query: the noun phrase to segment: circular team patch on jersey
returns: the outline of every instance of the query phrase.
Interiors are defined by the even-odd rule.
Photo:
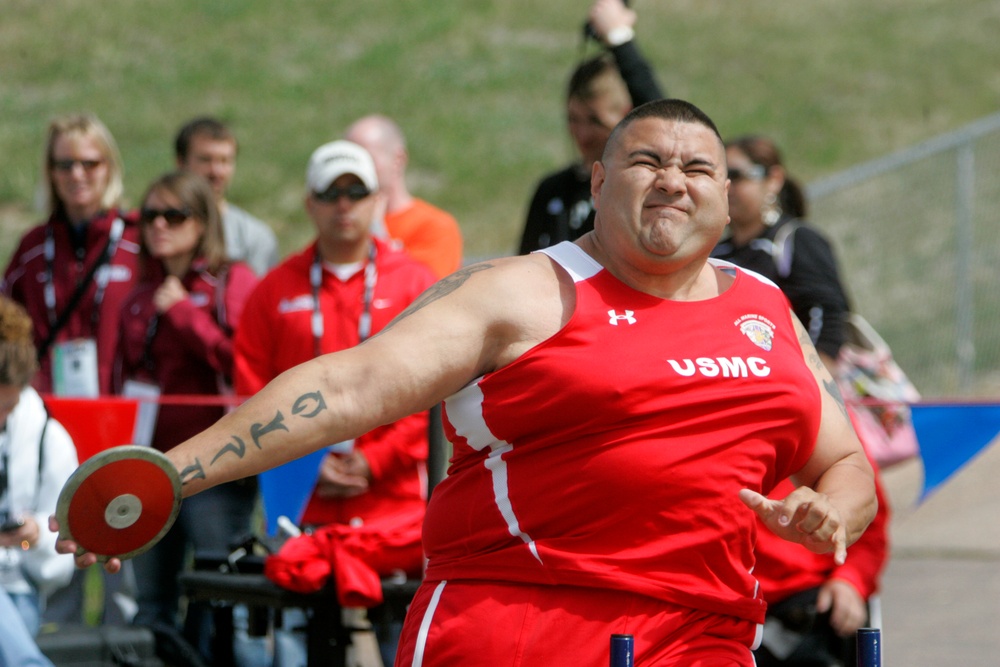
[[[771,351],[774,337],[774,327],[770,322],[762,318],[755,316],[744,316],[739,323],[739,328],[742,333],[748,337],[750,341],[760,348],[766,351]]]

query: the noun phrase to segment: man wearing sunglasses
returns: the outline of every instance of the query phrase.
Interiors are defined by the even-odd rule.
[[[372,234],[385,206],[372,158],[363,147],[348,141],[336,141],[318,147],[308,162],[305,207],[318,233],[314,242],[273,269],[249,297],[235,341],[235,386],[239,395],[253,395],[279,374],[312,358],[352,347],[378,333],[435,280],[429,268]],[[424,563],[419,534],[426,501],[425,471],[428,443],[428,414],[422,412],[379,427],[350,442],[330,443],[330,452],[323,460],[316,485],[300,523],[311,526],[359,524],[376,530],[381,519],[411,517],[413,540],[407,556],[390,567],[418,576]]]

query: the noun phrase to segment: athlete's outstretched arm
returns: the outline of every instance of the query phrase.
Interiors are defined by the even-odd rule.
[[[793,477],[799,487],[781,501],[769,499],[754,491],[744,490],[740,493],[742,501],[757,513],[771,530],[783,538],[800,543],[816,553],[834,552],[837,563],[845,562],[847,547],[858,539],[875,515],[877,504],[874,485],[874,474],[853,429],[842,397],[835,382],[813,346],[803,326],[795,319],[803,354],[818,383],[821,397],[822,416],[814,452],[803,468]]]
[[[504,365],[559,329],[567,316],[564,282],[544,256],[505,258],[469,266],[434,284],[380,333],[357,347],[317,358],[282,373],[249,400],[209,428],[167,452],[167,456],[179,472],[185,497],[224,482],[253,475],[334,443],[353,438],[412,413],[428,409],[479,376]],[[56,548],[63,553],[75,552],[77,544],[63,539]],[[76,560],[83,567],[96,561],[94,554],[85,554]],[[109,561],[108,569],[117,569],[118,561]]]

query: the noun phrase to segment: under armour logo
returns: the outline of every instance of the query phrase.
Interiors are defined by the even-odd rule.
[[[608,313],[610,319],[609,323],[614,326],[617,326],[619,321],[622,320],[626,321],[629,325],[637,323],[634,317],[634,311],[630,310],[625,310],[623,315],[619,315],[615,310],[609,310]]]

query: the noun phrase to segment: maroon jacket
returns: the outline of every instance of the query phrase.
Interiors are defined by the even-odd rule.
[[[119,319],[122,303],[136,283],[139,233],[134,214],[123,214],[118,211],[110,211],[91,220],[86,231],[82,257],[77,256],[70,237],[69,224],[63,216],[55,215],[46,222],[31,229],[23,236],[6,269],[1,289],[5,294],[25,307],[34,325],[34,338],[36,347],[49,336],[51,316],[58,316],[70,301],[77,285],[104,251],[115,219],[121,214],[126,224],[121,238],[110,261],[100,270],[105,272],[109,281],[95,313],[96,280],[91,280],[68,321],[55,337],[58,342],[80,338],[96,338],[98,352],[99,387],[102,394],[110,393],[112,367],[119,330]],[[45,256],[46,237],[50,234],[53,242],[52,281],[55,292],[55,310],[51,313],[45,301],[46,277],[49,263]],[[52,381],[50,355],[45,355],[33,385],[41,393],[52,392]]]
[[[233,335],[240,320],[247,297],[257,283],[257,276],[247,265],[238,262],[229,265],[226,271],[213,275],[197,265],[181,280],[190,297],[172,306],[157,318],[155,329],[149,326],[155,315],[153,296],[163,279],[158,274],[138,285],[126,300],[121,312],[121,333],[114,367],[114,389],[119,394],[128,378],[158,384],[162,395],[195,395],[220,396],[222,385],[231,382],[233,363]],[[162,404],[152,444],[157,449],[165,451],[207,428],[225,413],[225,405],[180,405]]]

